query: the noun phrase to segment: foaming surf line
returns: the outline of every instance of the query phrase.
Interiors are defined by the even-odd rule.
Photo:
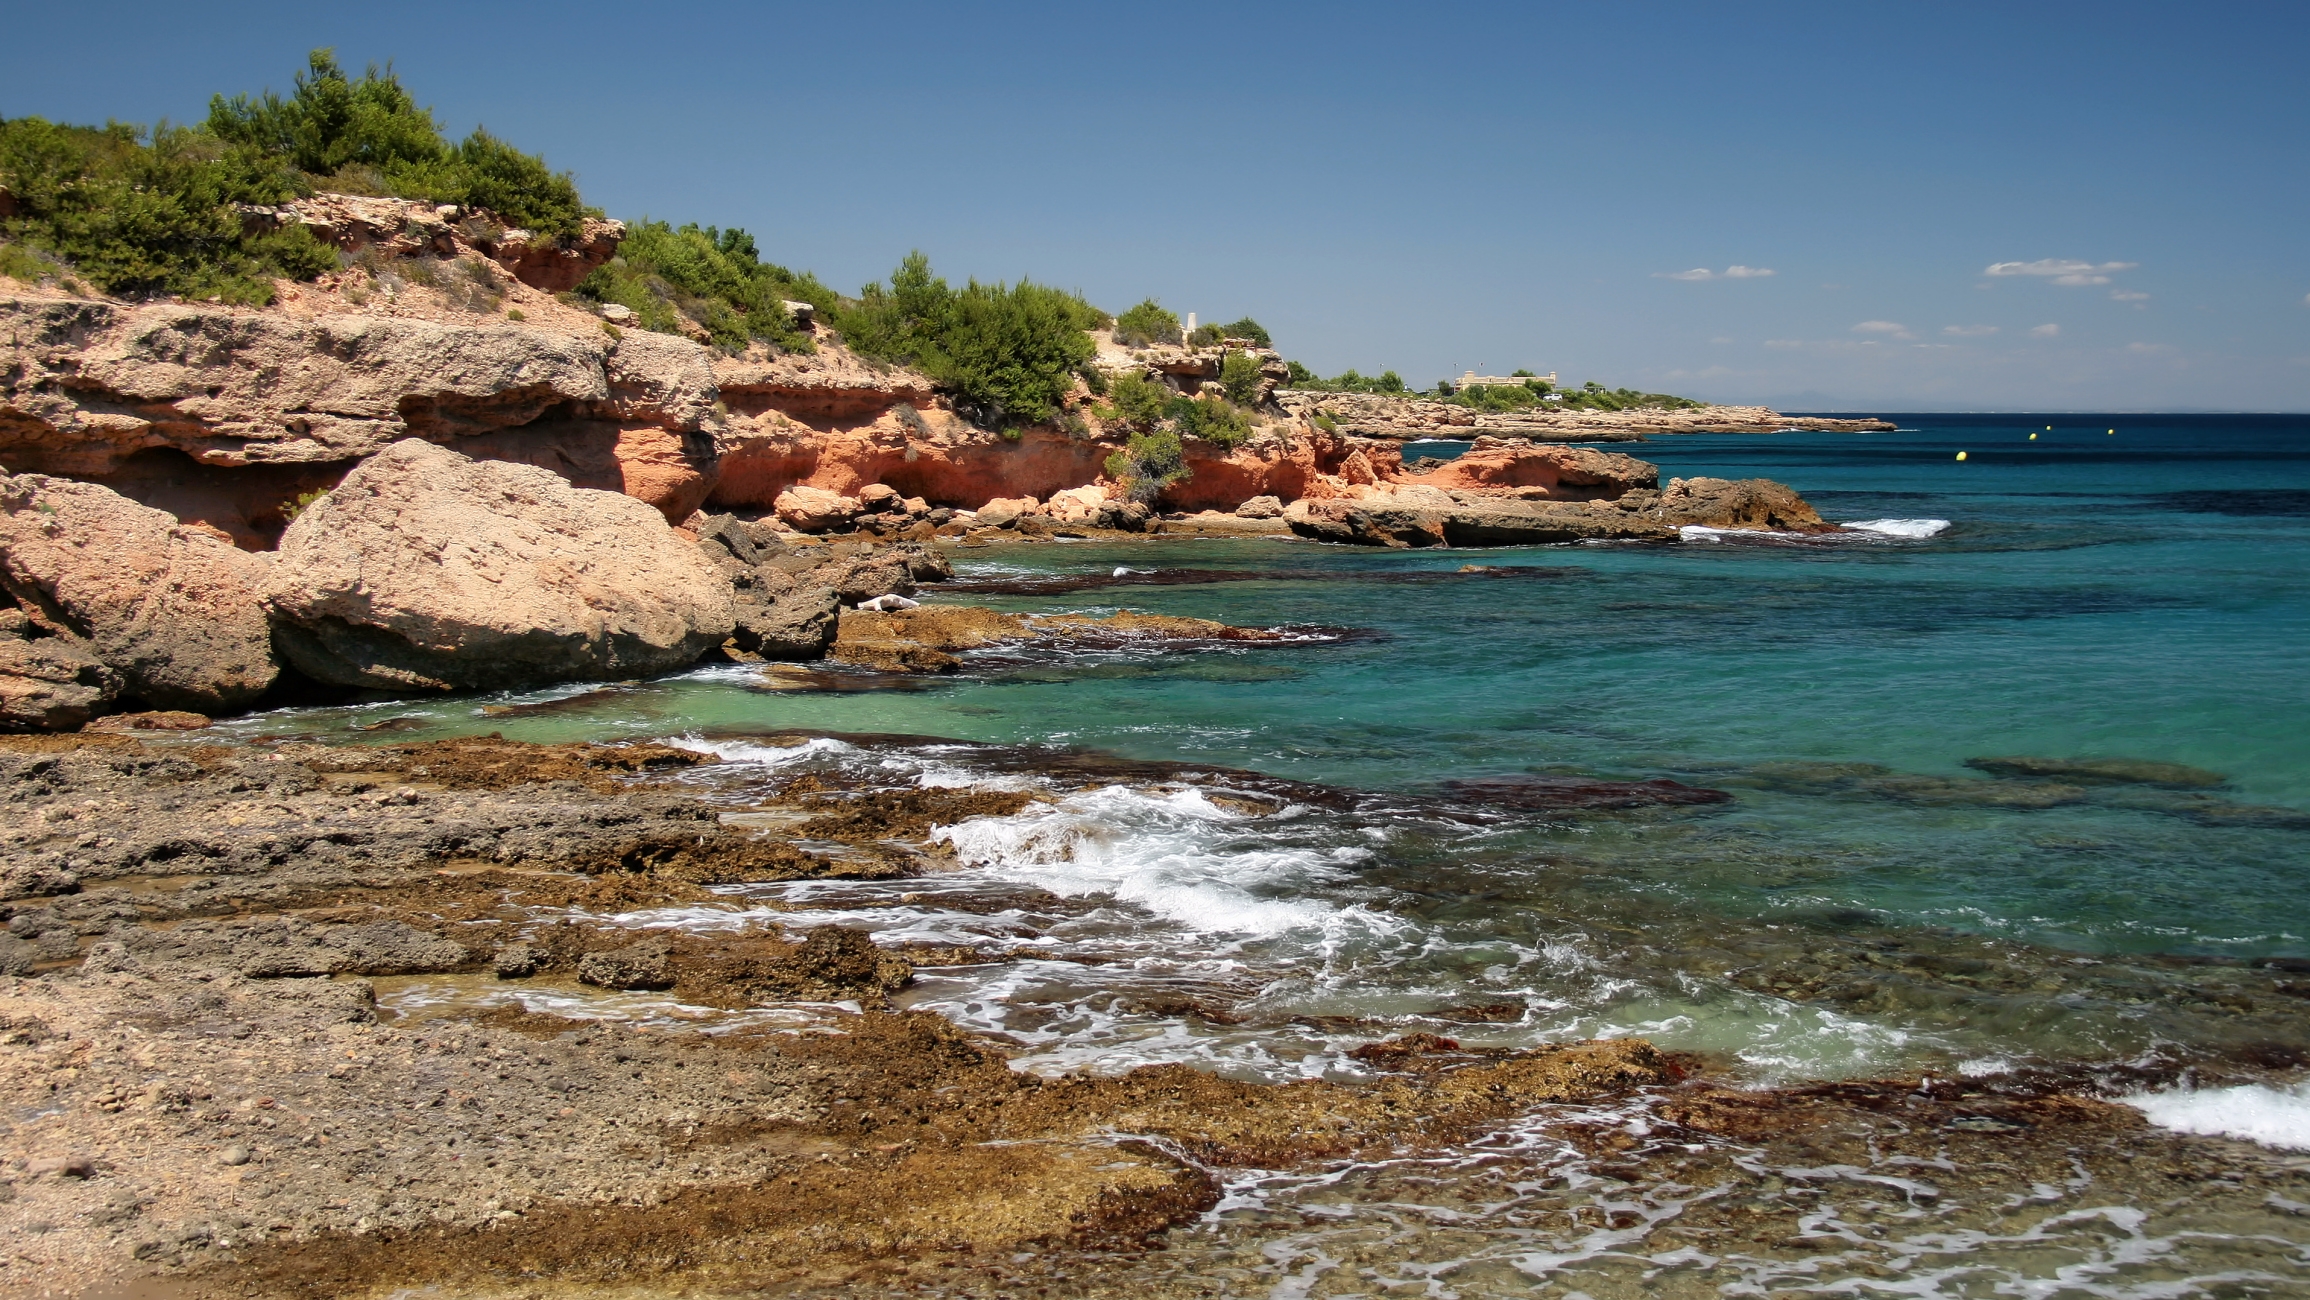
[[[1005,817],[979,817],[936,832],[965,863],[1069,897],[1104,895],[1139,906],[1196,934],[1270,938],[1288,933],[1383,932],[1401,925],[1394,919],[1359,905],[1339,906],[1306,898],[1309,886],[1336,881],[1369,853],[1362,848],[1234,847],[1224,843],[1242,832],[1247,818],[1213,803],[1195,788],[1159,792],[1106,786]],[[1263,896],[1262,886],[1299,897]]]
[[[1847,522],[1839,526],[1845,530],[1895,538],[1919,540],[1936,536],[1951,526],[1951,521],[1945,519],[1923,518],[1883,518],[1872,520]]]
[[[2286,1087],[2255,1084],[2199,1089],[2182,1089],[2131,1094],[2118,1099],[2143,1112],[2155,1125],[2178,1132],[2237,1139],[2283,1150],[2310,1151],[2310,1081]]]
[[[1951,526],[1950,520],[1926,518],[1885,518],[1842,523],[1837,533],[1804,533],[1756,529],[1736,529],[1697,525],[1682,525],[1678,530],[1680,542],[1691,543],[1760,542],[1807,544],[1832,543],[1840,541],[1913,541],[1931,539]]]

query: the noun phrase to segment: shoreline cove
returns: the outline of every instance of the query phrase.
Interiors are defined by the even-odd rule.
[[[822,660],[738,656],[655,678],[317,701],[186,722],[137,713],[72,734],[0,736],[11,809],[0,1079],[18,1097],[1,1218],[26,1245],[0,1281],[84,1291],[143,1278],[172,1296],[833,1294],[1060,1295],[1701,1295],[1888,1284],[1931,1296],[2088,1283],[2114,1296],[2310,1288],[2309,916],[2299,906],[2310,802],[2302,713],[2280,686],[2301,668],[2304,459],[2251,427],[2179,472],[2180,434],[2151,456],[2040,440],[2027,461],[1946,463],[1939,446],[1968,430],[1695,437],[1660,452],[1663,476],[1795,483],[1837,531],[1463,549],[1096,532],[789,542],[797,580],[855,587],[827,617]]]

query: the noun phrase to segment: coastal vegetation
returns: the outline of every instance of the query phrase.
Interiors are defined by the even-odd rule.
[[[589,274],[574,293],[597,304],[615,303],[631,309],[644,329],[681,334],[685,318],[704,330],[718,348],[739,351],[758,337],[787,350],[807,352],[815,348],[809,335],[797,325],[788,301],[806,302],[821,313],[836,310],[840,298],[813,276],[760,260],[753,235],[741,228],[721,229],[688,224],[676,228],[664,222],[645,219],[632,224],[615,257]]]
[[[464,309],[493,313],[503,305],[496,274],[483,257],[378,259],[370,249],[351,255],[266,210],[322,191],[394,197],[467,207],[460,234],[485,250],[511,228],[550,238],[572,237],[599,210],[586,206],[572,177],[479,128],[453,144],[389,65],[350,76],[327,49],[313,51],[289,94],[215,95],[201,124],[69,126],[34,117],[0,120],[0,274],[125,296],[163,294],[256,307],[271,302],[277,280],[310,280],[349,262],[436,289]],[[636,327],[699,338],[732,353],[759,339],[783,351],[813,351],[812,333],[791,304],[803,303],[862,357],[920,368],[977,424],[1006,431],[1060,419],[1079,379],[1097,396],[1105,386],[1089,331],[1109,325],[1121,346],[1215,346],[1231,339],[1269,348],[1271,333],[1251,316],[1184,332],[1179,316],[1149,297],[1113,319],[1079,295],[1027,280],[949,286],[918,251],[854,297],[837,293],[810,274],[765,261],[747,229],[643,219],[631,223],[615,255],[580,282],[567,301],[627,308]],[[1168,430],[1231,447],[1250,435],[1246,412],[1263,388],[1257,359],[1238,349],[1221,361],[1222,397],[1183,397],[1145,376],[1124,378],[1105,403],[1133,431]],[[1591,384],[1557,393],[1541,382],[1417,393],[1392,369],[1370,377],[1351,369],[1327,380],[1293,361],[1289,385],[1316,391],[1434,397],[1479,410],[1681,408],[1696,402]]]
[[[1188,476],[1183,445],[1179,435],[1165,428],[1129,435],[1125,450],[1110,454],[1104,465],[1106,476],[1121,485],[1128,499],[1151,504],[1166,487]]]
[[[1116,343],[1126,347],[1140,347],[1177,344],[1181,337],[1181,325],[1178,317],[1150,297],[1116,317],[1113,333]]]
[[[868,357],[918,367],[953,395],[958,407],[983,426],[1012,428],[1052,420],[1074,383],[1077,371],[1088,364],[1097,351],[1087,331],[1104,324],[1108,318],[1079,295],[1022,279],[1015,284],[983,284],[973,279],[957,290],[932,273],[927,257],[915,251],[892,274],[888,285],[867,284],[857,299],[841,304],[832,321],[852,349]]]

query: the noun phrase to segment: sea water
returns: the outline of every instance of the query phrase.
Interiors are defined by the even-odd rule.
[[[1385,552],[1281,540],[1021,545],[957,550],[957,600],[1023,611],[1145,611],[1304,631],[1298,642],[1200,650],[982,653],[951,677],[893,682],[833,673],[775,690],[752,668],[724,666],[530,709],[576,691],[265,715],[241,730],[335,733],[398,715],[400,740],[487,730],[529,740],[669,739],[722,752],[717,789],[817,772],[850,784],[999,784],[1044,795],[1022,813],[944,829],[960,869],[939,880],[737,887],[724,909],[665,909],[614,918],[633,927],[854,924],[887,941],[977,942],[1019,960],[922,971],[906,999],[1011,1045],[1019,1068],[1051,1073],[1179,1060],[1248,1077],[1355,1076],[1352,1045],[1415,1029],[1500,1046],[1639,1033],[1759,1087],[1898,1074],[1985,1077],[2033,1069],[2100,1083],[2173,1131],[2242,1138],[2272,1152],[2310,1146],[2310,988],[2284,978],[2310,965],[2310,424],[2296,417],[1917,416],[1891,434],[1688,435],[1629,448],[1675,476],[1769,477],[1793,486],[1842,529],[1824,538],[1688,530],[1681,542]],[[1338,1262],[1367,1247],[1399,1169],[1357,1194],[1252,1178],[1207,1227],[1208,1256],[1275,1294],[1359,1294],[1381,1274]],[[1470,1241],[1399,1246],[1443,1271],[1381,1279],[1388,1293],[1507,1294],[1560,1277],[1497,1213],[1517,1195],[1448,1174]],[[2079,1284],[2078,1294],[2215,1294],[2228,1263],[2162,1237],[2133,1191],[2106,1206],[2083,1192],[2052,1196],[2048,1214],[2122,1212],[2093,1278],[2152,1260],[2166,1290]],[[1666,780],[1730,796],[1715,803],[1569,811],[1470,794],[1537,777]],[[1915,1294],[2070,1294],[2026,1242],[1971,1288],[1902,1253],[1868,1264]],[[1970,761],[2017,757],[2184,765],[2202,782],[2111,780],[2109,767],[2022,779]],[[1695,1272],[1698,1290],[1753,1294],[1799,1281],[1754,1261]],[[1279,1199],[1345,1234],[1286,1249],[1267,1216]],[[2239,1294],[2300,1287],[2310,1269],[2298,1245],[2248,1280]],[[1515,1147],[1547,1183],[1551,1140],[1534,1128]]]

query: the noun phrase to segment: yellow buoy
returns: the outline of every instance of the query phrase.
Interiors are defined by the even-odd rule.
[[[2047,431],[2051,431],[2052,427],[2050,425],[2045,427]]]
[[[1956,461],[1966,461],[1968,453],[1964,451],[1959,451],[1955,456]]]
[[[2114,428],[2107,431],[2108,435],[2114,436]]]
[[[2037,440],[2039,434],[2032,433],[2029,440]]]

